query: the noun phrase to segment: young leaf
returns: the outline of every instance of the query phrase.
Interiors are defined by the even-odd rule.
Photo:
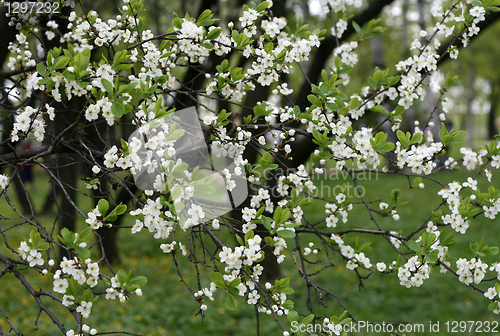
[[[219,280],[223,282],[224,282],[224,279],[221,273],[217,272],[212,272],[211,275],[211,280],[214,282],[218,280]]]
[[[101,82],[103,86],[107,93],[111,96],[113,95],[113,87],[111,83],[107,80],[105,78],[101,78]]]
[[[74,248],[81,260],[85,260],[90,258],[91,254],[89,250],[85,248],[77,246],[74,247]]]
[[[78,236],[77,239],[77,243],[80,243],[86,241],[90,236],[92,232],[92,228],[89,226],[83,230]]]
[[[139,276],[130,280],[129,284],[128,285],[133,288],[137,289],[143,287],[147,284],[147,278],[144,276]]]
[[[287,238],[294,238],[295,236],[295,232],[288,230],[280,230],[276,232],[279,236],[286,239]]]
[[[98,209],[101,216],[105,216],[108,211],[109,207],[109,204],[107,200],[103,198],[99,200],[98,205]]]
[[[416,242],[415,241],[411,241],[408,243],[408,247],[414,251],[418,253],[421,253],[421,249],[420,245]]]
[[[227,294],[226,305],[229,310],[235,310],[235,309],[237,305],[237,301],[235,297],[232,294],[228,292]]]
[[[306,325],[310,324],[313,320],[314,318],[314,314],[310,314],[301,321],[300,324]]]

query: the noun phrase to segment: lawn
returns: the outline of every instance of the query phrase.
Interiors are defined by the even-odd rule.
[[[86,323],[100,332],[113,331],[126,331],[146,335],[192,335],[197,333],[207,335],[256,335],[254,310],[239,298],[237,310],[231,312],[225,308],[225,294],[220,290],[216,292],[215,301],[209,303],[203,323],[200,316],[196,316],[199,306],[181,282],[171,256],[163,254],[159,248],[160,241],[153,239],[147,230],[131,236],[129,229],[125,229],[119,235],[122,264],[114,268],[131,270],[134,275],[145,275],[149,280],[142,297],[133,296],[130,300],[124,303],[99,299]],[[399,321],[426,324],[440,322],[442,332],[445,321],[498,321],[498,317],[487,310],[489,300],[471,288],[462,284],[451,273],[441,274],[437,268],[421,287],[408,289],[400,285],[396,274],[369,273],[362,270],[361,274],[369,277],[363,281],[364,288],[360,288],[356,273],[345,268],[345,264],[338,258],[334,267],[320,273],[314,278],[317,283],[328,288],[347,306],[354,317],[362,321],[394,322]],[[382,228],[397,231],[407,234],[423,223],[440,200],[436,193],[441,187],[435,183],[424,179],[425,189],[408,188],[408,178],[401,175],[374,174],[358,182],[365,189],[365,200],[389,202],[392,188],[401,188],[402,200],[411,202],[398,208],[399,222],[388,218],[376,218]],[[58,331],[43,312],[35,328],[38,311],[31,297],[12,274],[6,274],[0,280],[0,306],[19,331],[26,335],[57,335]],[[459,234],[455,237],[456,243],[450,249],[451,255],[472,258],[473,254],[469,247],[470,239],[480,240],[483,235],[489,245],[500,245],[500,232],[494,228],[499,222],[487,220],[482,215],[476,218],[469,229],[475,234],[468,240]],[[289,254],[282,266],[283,275],[292,277],[291,285],[296,293],[288,297],[296,303],[300,312],[305,313],[306,288],[293,265],[293,260]],[[374,265],[379,261],[390,262],[398,257],[385,240],[380,237],[360,235],[360,243],[371,241],[374,248],[368,255]],[[341,230],[353,227],[371,229],[376,229],[359,199],[353,195],[354,208],[349,214],[349,222],[339,223],[337,229]],[[50,187],[45,177],[37,172],[37,191],[33,200],[36,207],[40,208]],[[36,288],[51,290],[51,275],[41,277],[29,269],[22,272]],[[323,188],[323,196],[338,184],[351,183],[338,174],[316,181],[318,188]],[[179,256],[181,272],[188,283],[196,288],[196,273],[186,257]],[[20,222],[18,217],[3,200],[0,204],[0,214],[11,219],[0,221],[3,229]],[[282,335],[270,316],[261,315],[261,335]],[[315,306],[315,314],[338,315],[343,311],[336,302],[329,298],[324,301],[329,307]],[[312,222],[320,220],[324,209],[322,201],[317,201],[305,209],[305,215]],[[467,172],[443,172],[433,176],[444,182],[466,181]],[[74,328],[75,324],[59,304],[44,299],[47,305],[55,310],[68,328]],[[23,236],[27,236],[29,229],[19,225],[8,235],[17,237],[10,243],[16,248]],[[39,217],[40,222],[50,227],[56,218],[54,212]],[[82,197],[77,200],[85,213],[90,209],[91,204]],[[312,241],[319,247],[318,240],[312,236],[300,238],[303,246]],[[5,334],[9,329],[6,319],[0,316],[0,325]],[[209,285],[208,275],[212,270],[204,270],[202,287]],[[479,176],[479,189],[484,189],[487,184],[486,177]],[[321,264],[307,266],[310,274],[321,268]],[[356,236],[345,236],[346,243],[353,245]],[[316,256],[312,255],[308,259],[321,261],[324,255],[320,253]],[[16,203],[14,189],[9,187],[9,196]],[[495,261],[497,257],[485,257],[487,263]],[[5,247],[1,244],[0,251],[10,256]],[[480,285],[484,290],[493,284],[491,283]],[[80,219],[78,225],[83,228],[84,222]],[[498,183],[498,175],[492,182]],[[427,331],[418,335],[431,334]],[[130,225],[131,218],[125,225]],[[281,321],[287,323],[286,318]]]

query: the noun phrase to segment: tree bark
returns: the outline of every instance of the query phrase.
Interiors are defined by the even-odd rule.
[[[488,139],[493,140],[496,134],[498,134],[498,129],[496,121],[496,114],[498,107],[498,94],[500,93],[499,80],[495,81],[490,82],[492,88],[490,96],[490,110],[488,114],[488,123],[487,127],[488,131]]]

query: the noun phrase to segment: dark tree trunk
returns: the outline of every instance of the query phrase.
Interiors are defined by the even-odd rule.
[[[487,127],[488,131],[488,139],[494,139],[495,135],[498,134],[498,128],[496,122],[496,114],[498,106],[498,95],[500,91],[500,87],[499,86],[498,81],[490,81],[492,88],[490,98],[490,110],[488,114],[488,123]]]

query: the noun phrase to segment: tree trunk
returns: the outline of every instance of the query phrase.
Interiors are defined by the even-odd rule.
[[[498,81],[491,81],[490,83],[492,88],[490,96],[490,110],[488,114],[488,123],[487,127],[488,131],[488,139],[493,140],[496,134],[498,134],[498,128],[496,122],[496,113],[498,106],[498,94],[500,93],[500,89]]]

